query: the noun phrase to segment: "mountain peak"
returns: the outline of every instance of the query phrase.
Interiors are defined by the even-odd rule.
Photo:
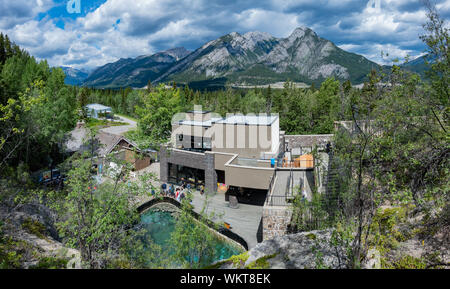
[[[306,33],[311,31],[315,34],[311,29],[305,26],[303,26],[296,28],[290,35],[288,38],[291,39],[295,39],[302,38]]]
[[[273,36],[266,32],[252,31],[244,34],[243,37],[246,39],[250,39],[255,41],[259,41],[268,40],[272,38],[273,38]]]
[[[177,59],[178,60],[182,58],[183,58],[188,55],[191,51],[190,51],[183,47],[178,47],[170,49],[169,49],[163,52]]]

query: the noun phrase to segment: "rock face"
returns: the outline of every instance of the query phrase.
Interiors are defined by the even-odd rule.
[[[43,225],[45,229],[44,235],[45,234],[56,240],[59,240],[59,237],[55,227],[54,222],[55,218],[54,213],[52,213],[50,209],[41,204],[35,203],[29,203],[18,206],[14,211],[9,212],[8,220],[17,227],[21,227],[24,222],[28,219],[35,221]],[[7,210],[6,207],[1,206],[0,208],[3,209],[3,213],[6,215]],[[0,217],[5,218],[3,214],[0,214]]]
[[[224,77],[230,82],[237,84],[264,84],[289,79],[309,83],[327,78],[331,76],[342,80],[349,79],[355,82],[361,82],[373,67],[377,69],[378,65],[361,56],[342,50],[329,41],[319,37],[315,32],[306,27],[301,27],[294,30],[288,38],[276,38],[266,33],[260,32],[249,32],[242,35],[234,32],[207,43],[189,55],[184,59],[176,63],[166,72],[154,81],[161,81],[174,80],[182,82]]]
[[[184,48],[181,47],[168,50],[151,55],[145,55],[135,58],[121,59],[116,62],[107,64],[94,70],[83,82],[83,86],[104,87],[128,87],[126,86],[141,88],[147,85],[148,81],[152,81],[169,68],[174,63],[189,54],[190,52]]]
[[[273,269],[295,269],[318,268],[328,268],[335,269],[346,268],[346,264],[342,260],[342,256],[345,256],[345,251],[341,248],[337,248],[330,245],[331,230],[325,230],[323,231],[316,231],[306,232],[276,237],[272,239],[264,241],[246,253],[249,257],[239,264],[239,262],[226,261],[221,263],[220,268],[223,269],[251,267],[254,263],[266,264],[265,267]]]
[[[80,85],[88,76],[88,72],[82,70],[74,69],[76,68],[62,66],[61,68],[64,72],[66,76],[65,79],[65,84],[72,85]]]
[[[20,241],[26,243],[27,251],[31,251],[26,254],[28,260],[23,263],[24,268],[28,268],[37,264],[40,257],[54,257],[68,260],[67,269],[77,269],[81,268],[81,256],[78,250],[66,247],[61,243],[54,223],[55,217],[51,210],[43,205],[38,203],[29,203],[18,206],[11,210],[11,207],[4,204],[0,204],[0,220],[4,225],[2,228],[3,233],[13,238],[14,241]],[[29,230],[24,228],[24,224],[31,221],[41,225],[38,227],[43,229],[43,231],[30,233]]]
[[[377,64],[368,60],[362,56],[344,51],[329,41],[320,37],[313,31],[306,27],[299,27],[293,31],[288,38],[276,38],[265,32],[248,32],[244,34],[233,32],[211,41],[192,52],[187,51],[183,48],[177,48],[147,56],[141,56],[134,59],[121,59],[116,62],[105,65],[92,72],[83,84],[87,86],[104,87],[144,87],[149,79],[153,83],[175,81],[179,83],[188,83],[192,87],[200,85],[208,86],[208,83],[216,83],[240,85],[264,85],[288,80],[310,84],[332,76],[341,80],[350,80],[354,83],[361,83],[372,68],[380,68]]]

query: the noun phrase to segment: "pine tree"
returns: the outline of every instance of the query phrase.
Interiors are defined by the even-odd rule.
[[[0,33],[0,64],[3,65],[5,63],[6,59],[6,53],[4,45],[4,38],[3,33]]]
[[[269,85],[267,89],[266,96],[266,113],[269,114],[271,113],[273,99],[272,101],[272,95],[271,86]]]

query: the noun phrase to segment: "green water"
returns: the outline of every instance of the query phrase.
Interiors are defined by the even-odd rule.
[[[170,212],[164,211],[148,210],[141,215],[141,224],[146,230],[146,237],[151,239],[164,250],[170,251],[169,242],[171,235],[175,228],[176,221]],[[218,237],[214,247],[214,255],[208,258],[208,264],[202,264],[206,266],[218,260],[226,259],[234,255],[242,253],[243,251],[235,245]]]

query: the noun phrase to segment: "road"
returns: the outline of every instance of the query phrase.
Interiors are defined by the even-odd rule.
[[[130,119],[122,116],[118,116],[120,120],[116,120],[118,121],[128,123],[128,125],[117,126],[113,126],[101,129],[101,131],[109,133],[123,136],[125,133],[129,131],[137,128],[137,122]]]

